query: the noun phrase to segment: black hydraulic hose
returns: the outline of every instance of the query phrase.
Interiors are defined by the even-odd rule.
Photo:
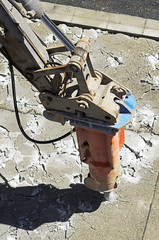
[[[67,37],[56,25],[46,14],[43,14],[43,15],[41,19],[48,28],[59,38],[66,47],[68,50],[73,51],[74,51],[76,47],[75,46]]]
[[[19,127],[20,130],[26,139],[34,143],[39,144],[47,144],[54,143],[63,139],[71,135],[75,130],[76,129],[73,129],[67,133],[57,138],[51,140],[43,141],[33,139],[28,136],[24,130],[22,126],[20,118],[17,104],[16,91],[15,84],[14,71],[12,62],[9,55],[3,46],[0,50],[7,59],[9,63],[9,67],[11,75],[12,85],[13,100],[15,112],[17,123]]]

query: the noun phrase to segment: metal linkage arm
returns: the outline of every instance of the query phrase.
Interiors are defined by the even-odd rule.
[[[50,57],[45,47],[34,33],[27,24],[19,11],[7,0],[0,0],[0,25],[1,29],[0,34],[0,44],[4,46],[4,47],[8,53],[13,64],[22,74],[25,78],[31,82],[39,91],[47,90],[51,91],[52,87],[48,78],[44,76],[45,77],[39,77],[38,81],[33,81],[32,77],[29,72],[32,69],[37,69],[44,68],[46,64],[50,61]]]

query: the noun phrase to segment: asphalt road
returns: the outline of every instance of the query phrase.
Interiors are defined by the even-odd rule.
[[[84,1],[78,0],[43,0],[47,2],[52,2],[58,4],[71,5],[69,6],[81,7],[89,9],[105,11],[107,12],[125,14],[147,18],[159,20],[159,0],[82,0]]]

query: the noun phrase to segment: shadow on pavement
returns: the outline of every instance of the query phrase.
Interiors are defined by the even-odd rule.
[[[71,185],[69,189],[59,189],[51,185],[41,184],[37,186],[30,186],[13,188],[9,186],[7,182],[4,184],[0,184],[0,223],[3,224],[9,225],[27,230],[32,230],[45,223],[60,221],[61,222],[67,221],[74,213],[92,212],[98,209],[101,203],[101,202],[105,200],[103,195],[97,192],[87,189],[83,184],[79,184]]]

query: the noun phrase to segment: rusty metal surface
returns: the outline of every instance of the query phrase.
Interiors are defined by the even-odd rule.
[[[115,81],[99,71],[95,71],[91,63],[89,55],[89,39],[83,37],[76,45],[76,50],[70,60],[67,64],[54,67],[45,68],[32,72],[35,80],[42,75],[46,75],[55,74],[53,75],[65,73],[65,76],[61,82],[61,87],[58,94],[53,94],[49,92],[44,92],[40,94],[40,99],[46,109],[48,109],[51,115],[51,111],[60,111],[60,113],[65,112],[73,116],[82,115],[88,118],[96,119],[110,123],[115,123],[118,121],[118,117],[120,109],[119,105],[114,101],[117,99],[121,101],[123,100],[127,93],[127,89]],[[55,48],[47,50],[50,52],[56,53]],[[61,119],[61,115],[60,117],[56,117],[56,120]],[[56,51],[60,50],[58,46]],[[63,91],[60,91],[61,88]]]

